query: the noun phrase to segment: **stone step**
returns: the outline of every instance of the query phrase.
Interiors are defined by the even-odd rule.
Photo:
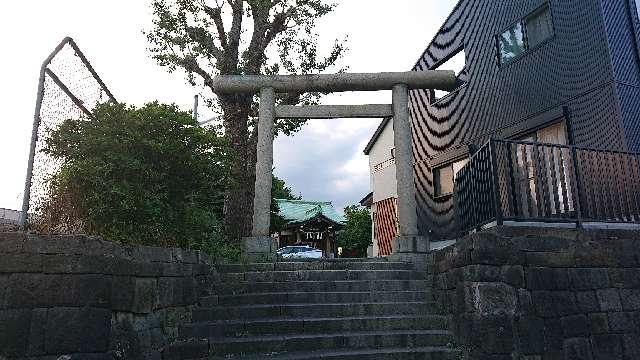
[[[448,347],[409,347],[390,348],[338,349],[289,352],[281,354],[257,355],[230,355],[222,357],[207,357],[212,360],[241,359],[246,360],[326,360],[324,359],[347,360],[455,360],[459,359],[459,352]]]
[[[213,293],[218,294],[230,294],[259,293],[264,292],[268,293],[281,292],[314,292],[325,291],[342,292],[385,291],[422,291],[431,289],[430,284],[424,280],[344,280],[340,281],[316,281],[262,282],[252,283],[244,281],[240,281],[235,283],[217,283],[213,285]]]
[[[388,347],[406,347],[445,346],[453,341],[452,334],[447,331],[439,330],[396,330],[390,331],[346,332],[338,333],[316,334],[273,335],[261,336],[251,336],[232,338],[226,337],[209,339],[209,355],[245,354],[269,354],[303,350],[308,351],[327,349],[338,349],[342,348],[353,349]]]
[[[284,304],[262,305],[228,306],[217,306],[209,308],[197,308],[192,311],[192,322],[202,322],[222,320],[247,319],[272,318],[278,317],[287,318],[314,317],[348,317],[369,315],[373,316],[396,315],[418,315],[431,314],[434,307],[432,303],[426,302],[393,302],[389,303],[334,304],[323,303],[319,304]]]
[[[409,302],[423,301],[427,300],[427,291],[396,291],[374,292],[370,291],[360,292],[328,292],[288,292],[266,293],[253,293],[229,295],[218,295],[205,297],[200,300],[200,305],[204,307],[208,307],[220,305],[249,305],[291,303],[364,303],[404,301]]]
[[[392,316],[362,316],[339,318],[311,318],[307,317],[292,319],[275,318],[271,319],[241,320],[206,322],[184,325],[179,330],[179,338],[183,340],[219,337],[225,336],[234,337],[245,335],[257,335],[307,333],[324,333],[356,331],[360,332],[364,331],[415,330],[430,330],[447,329],[447,316],[437,315],[394,315]]]
[[[418,271],[406,270],[300,270],[298,271],[263,271],[232,273],[220,273],[220,280],[223,282],[236,283],[245,281],[250,283],[255,282],[279,282],[302,281],[333,281],[356,280],[416,280],[425,279],[426,275]]]
[[[221,273],[263,272],[266,271],[289,271],[312,270],[414,270],[413,264],[403,262],[377,261],[360,261],[356,262],[342,261],[332,261],[326,260],[324,261],[302,261],[266,263],[236,264],[223,264],[217,266],[217,270]]]

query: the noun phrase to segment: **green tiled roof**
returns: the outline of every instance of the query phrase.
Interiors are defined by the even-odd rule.
[[[279,214],[291,223],[303,223],[321,214],[330,220],[337,223],[342,224],[346,222],[345,218],[336,211],[331,202],[306,201],[304,200],[295,200],[275,199],[275,201],[278,205],[279,209]]]

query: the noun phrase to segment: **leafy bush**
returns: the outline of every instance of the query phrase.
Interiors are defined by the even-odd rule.
[[[139,108],[122,104],[102,104],[95,109],[96,120],[68,119],[48,135],[44,151],[62,162],[61,168],[50,181],[49,218],[53,228],[70,224],[89,234],[103,236],[119,243],[209,249],[212,243],[221,243],[220,223],[225,179],[225,143],[215,132],[198,126],[190,113],[181,111],[174,105],[166,105],[153,102]]]

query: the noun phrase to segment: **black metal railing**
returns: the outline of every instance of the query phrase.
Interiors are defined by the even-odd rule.
[[[465,233],[493,222],[499,224],[510,221],[575,222],[579,225],[585,222],[615,222],[640,223],[640,154],[626,152],[590,149],[582,147],[507,140],[490,140],[474,154],[456,176],[454,194],[455,209],[458,228]]]

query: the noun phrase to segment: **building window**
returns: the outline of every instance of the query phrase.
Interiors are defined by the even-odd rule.
[[[522,24],[519,22],[500,35],[498,40],[499,44],[500,64],[505,64],[514,59],[525,51],[524,34]]]
[[[537,142],[546,144],[567,145],[567,135],[566,126],[564,120],[547,126],[522,136],[517,137],[516,140],[528,142]]]
[[[500,34],[497,39],[498,50],[500,65],[507,64],[526,52],[528,50],[534,48],[553,36],[553,27],[549,5],[544,5]]]
[[[541,44],[546,40],[553,36],[553,27],[548,4],[527,17],[525,21],[528,48],[533,48]]]
[[[468,159],[464,159],[435,169],[434,172],[434,190],[436,197],[441,196],[449,195],[454,192],[454,188],[455,178],[459,171],[468,163]]]

